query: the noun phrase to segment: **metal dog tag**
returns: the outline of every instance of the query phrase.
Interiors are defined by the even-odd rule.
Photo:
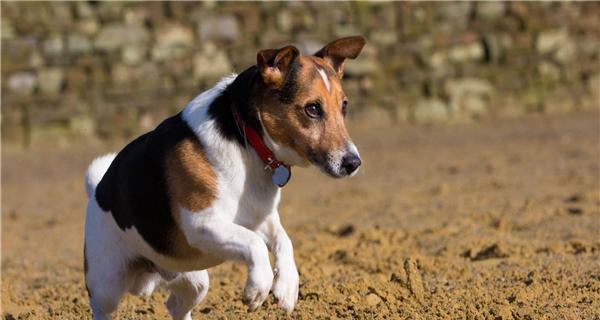
[[[272,177],[272,182],[279,187],[281,187],[285,186],[290,179],[291,175],[291,171],[285,166],[283,165],[279,165],[274,171]]]

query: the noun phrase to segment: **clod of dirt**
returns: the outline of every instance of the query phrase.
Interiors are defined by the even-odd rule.
[[[334,224],[329,226],[324,230],[333,235],[341,238],[348,237],[352,235],[356,232],[356,227],[353,227],[355,226],[351,224],[347,224],[341,225]]]
[[[503,305],[501,305],[491,309],[490,312],[491,315],[494,316],[494,319],[502,320],[506,320],[513,319],[512,313],[510,307]]]
[[[472,261],[480,261],[490,259],[494,259],[505,258],[509,256],[498,244],[493,244],[486,247],[474,253],[475,250],[469,249],[462,255],[468,258]]]
[[[422,280],[420,272],[419,272],[417,263],[414,258],[407,258],[404,263],[404,267],[407,277],[408,285],[411,292],[420,303],[424,303],[424,292]]]
[[[344,262],[347,260],[348,256],[348,255],[347,251],[343,250],[339,249],[341,250],[337,250],[332,254],[328,257],[331,259],[338,262]]]
[[[583,196],[580,194],[574,194],[572,195],[566,199],[565,200],[566,203],[574,203],[581,202],[583,200]]]
[[[455,175],[459,173],[460,170],[459,169],[457,166],[448,166],[446,169],[447,173],[451,175]]]
[[[498,217],[500,218],[492,218],[490,223],[490,227],[491,227],[498,230],[506,230],[508,227],[508,222],[502,217]]]
[[[211,312],[211,308],[209,307],[205,307],[207,308],[204,308],[200,310],[198,311],[203,314],[207,314]]]
[[[408,281],[405,273],[402,269],[402,271],[398,273],[395,272],[391,274],[390,279],[391,282],[396,282],[402,284],[406,284]]]
[[[145,315],[148,313],[146,310],[142,309],[137,309],[134,311],[138,314]]]
[[[530,271],[527,276],[524,280],[524,283],[528,286],[529,286],[534,283],[535,277],[535,273],[534,271]]]
[[[375,306],[382,302],[382,299],[377,295],[373,293],[371,293],[366,296],[366,301],[369,306]]]
[[[509,303],[513,303],[516,299],[516,295],[514,293],[512,294],[506,298]]]
[[[8,215],[9,219],[14,220],[12,221],[16,221],[18,219],[18,215],[16,211],[12,210],[14,211],[10,211]]]
[[[355,227],[352,225],[347,225],[338,229],[335,233],[337,236],[342,237],[346,237],[352,235],[355,231]]]
[[[568,209],[567,207],[567,212],[572,215],[579,215],[583,214],[583,210],[581,208],[575,207],[569,207]]]
[[[318,293],[314,292],[310,292],[304,295],[300,294],[299,299],[302,300],[312,300],[319,301],[320,299],[320,297]]]
[[[570,243],[570,247],[571,247],[569,251],[573,254],[577,255],[580,254],[588,252],[585,244],[578,241],[573,241]]]
[[[431,189],[431,194],[434,195],[444,195],[449,193],[450,192],[450,188],[447,184],[443,183],[441,184],[436,186]]]

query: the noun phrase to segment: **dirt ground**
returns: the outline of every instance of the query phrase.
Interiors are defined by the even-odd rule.
[[[364,166],[356,178],[344,180],[331,180],[314,169],[295,169],[291,183],[284,188],[281,207],[282,220],[293,241],[301,279],[300,297],[292,318],[301,319],[600,319],[600,118],[598,114],[578,114],[569,116],[539,117],[459,125],[364,128],[355,125],[351,130],[364,159]],[[82,240],[85,200],[83,181],[84,170],[93,157],[116,147],[95,143],[90,145],[53,150],[44,146],[28,152],[5,149],[2,158],[2,311],[3,319],[90,319],[83,280]],[[271,298],[259,311],[249,314],[241,301],[246,270],[242,264],[226,263],[210,270],[211,288],[207,297],[193,312],[193,318],[238,319],[286,318]],[[164,290],[149,298],[127,297],[120,304],[116,319],[167,319]]]

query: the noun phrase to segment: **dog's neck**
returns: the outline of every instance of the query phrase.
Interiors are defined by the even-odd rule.
[[[219,130],[225,139],[236,141],[241,145],[246,145],[245,139],[233,114],[237,114],[244,124],[255,131],[261,136],[263,135],[263,128],[260,122],[257,108],[253,103],[251,98],[255,84],[259,77],[256,66],[252,66],[234,78],[208,106],[208,112],[210,116],[215,122]]]
[[[263,136],[263,130],[256,108],[250,101],[250,96],[256,75],[256,67],[251,67],[239,75],[232,75],[223,79],[212,88],[199,95],[186,106],[182,112],[182,117],[194,132],[205,148],[208,156],[216,166],[217,171],[234,173],[240,169],[257,178],[260,184],[264,182],[272,186],[270,172],[265,170],[263,161],[247,142],[235,120],[234,113],[237,112],[246,125],[256,131],[258,135]],[[233,160],[240,158],[243,163]]]

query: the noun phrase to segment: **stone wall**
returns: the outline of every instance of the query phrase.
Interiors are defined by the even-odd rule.
[[[4,141],[25,142],[54,134],[71,137],[125,137],[153,127],[161,118],[178,110],[192,97],[225,74],[241,70],[254,63],[257,50],[293,43],[305,53],[312,53],[334,38],[358,34],[364,35],[369,41],[360,58],[347,64],[345,87],[351,101],[353,118],[364,121],[417,122],[464,121],[486,117],[517,116],[528,113],[558,113],[587,108],[598,108],[600,33],[600,3],[590,3],[449,2],[441,3],[323,3],[149,2],[72,2],[24,3],[3,1],[2,6],[2,135]]]

